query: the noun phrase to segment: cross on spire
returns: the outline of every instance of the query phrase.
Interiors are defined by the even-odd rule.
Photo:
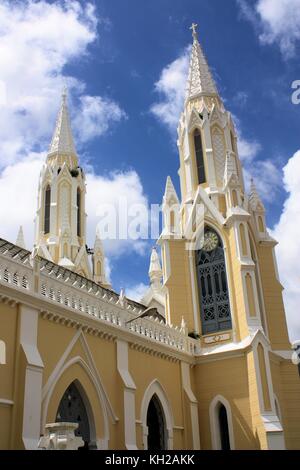
[[[199,26],[195,23],[192,23],[191,28],[190,26],[190,30],[192,30],[192,34],[194,39],[197,39],[197,29],[195,29]]]

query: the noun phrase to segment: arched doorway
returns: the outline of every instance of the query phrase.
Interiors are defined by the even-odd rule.
[[[68,387],[65,392],[61,400],[57,411],[56,418],[56,422],[67,422],[78,423],[79,426],[75,432],[75,436],[81,436],[84,442],[84,447],[79,448],[79,450],[88,450],[96,447],[91,441],[91,432],[89,419],[86,407],[83,400],[82,396],[79,391],[78,387],[73,381]]]
[[[224,405],[220,403],[218,412],[219,430],[220,434],[220,438],[221,450],[231,450],[230,443],[229,429],[228,424],[227,411]]]
[[[149,403],[147,414],[148,440],[147,450],[164,450],[167,448],[166,441],[166,430],[165,419],[163,409],[159,399],[157,395],[153,395]]]

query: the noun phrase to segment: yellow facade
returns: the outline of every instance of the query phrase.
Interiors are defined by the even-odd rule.
[[[111,290],[105,281],[103,248],[97,236],[90,267],[85,246],[84,177],[79,168],[68,120],[65,94],[51,148],[41,178],[35,249],[32,253],[0,238],[0,449],[37,449],[50,423],[75,422],[87,448],[106,449],[297,449],[300,445],[300,382],[297,366],[293,364],[280,285],[275,264],[274,241],[267,233],[264,208],[253,183],[249,196],[245,190],[233,123],[219,96],[193,26],[193,38],[188,92],[178,128],[181,198],[168,177],[163,205],[164,227],[158,242],[162,253],[162,271],[156,251],[152,254],[150,272],[151,287],[145,304],[135,302]],[[48,211],[45,193],[48,184],[53,192],[55,211]],[[49,216],[49,233],[42,232]],[[197,218],[199,208],[203,218]],[[82,200],[76,199],[79,190]]]

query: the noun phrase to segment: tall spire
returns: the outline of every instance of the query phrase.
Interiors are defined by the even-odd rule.
[[[72,157],[72,164],[77,163],[77,157],[70,122],[67,103],[67,90],[65,86],[62,94],[62,98],[61,107],[57,118],[55,130],[53,136],[49,150],[48,155],[50,158],[56,155],[62,155]]]
[[[193,38],[193,42],[191,55],[190,62],[188,84],[187,95],[187,99],[195,98],[197,96],[201,94],[210,95],[214,95],[218,94],[216,86],[211,73],[206,59],[198,39],[196,30],[197,24],[193,23],[191,27]]]

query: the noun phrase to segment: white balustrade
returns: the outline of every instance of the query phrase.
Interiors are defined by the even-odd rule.
[[[200,351],[198,341],[188,337],[186,332],[178,327],[168,325],[156,318],[136,318],[143,312],[143,308],[138,308],[138,304],[127,299],[124,303],[119,302],[119,296],[113,292],[107,291],[101,287],[80,277],[74,278],[72,273],[57,273],[53,266],[50,271],[44,268],[38,270],[39,280],[39,293],[41,299],[53,304],[58,304],[63,308],[79,312],[83,315],[90,316],[102,322],[111,324],[115,328],[124,329],[133,334],[145,337],[149,341],[163,344],[172,349],[193,355]],[[0,252],[0,284],[8,285],[13,289],[26,290],[33,293],[34,268],[27,262],[23,262],[18,259],[11,259]]]

